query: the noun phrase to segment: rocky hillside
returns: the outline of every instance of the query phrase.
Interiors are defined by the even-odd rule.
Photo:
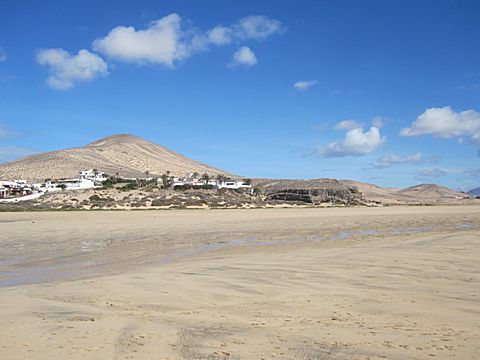
[[[468,195],[473,196],[480,196],[480,187],[473,189],[467,192]]]
[[[294,202],[302,202],[317,205],[324,203],[328,203],[350,205],[357,205],[362,203],[362,196],[357,187],[346,185],[335,179],[296,180],[278,180],[258,179],[254,182],[257,190],[265,196],[267,200],[285,201]]]
[[[267,194],[274,194],[286,190],[284,189],[306,190],[317,189],[326,193],[330,192],[331,196],[340,196],[348,203],[356,203],[357,193],[361,196],[362,201],[367,203],[386,204],[433,204],[457,202],[462,199],[468,198],[468,195],[445,187],[433,184],[421,184],[403,189],[391,188],[384,188],[376,185],[350,180],[340,180],[324,178],[324,179],[299,180],[259,179],[254,179],[254,185]]]
[[[168,170],[174,175],[184,175],[189,172],[207,173],[211,175],[226,174],[224,171],[188,158],[162,146],[132,135],[122,134],[104,138],[82,147],[37,154],[25,158],[0,165],[0,179],[21,179],[42,181],[46,178],[63,178],[76,176],[80,170],[96,168],[111,175],[118,173],[124,177],[135,177],[144,176],[146,171],[153,175],[159,175]]]

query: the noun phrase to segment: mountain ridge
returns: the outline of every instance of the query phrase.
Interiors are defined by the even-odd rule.
[[[480,187],[478,187],[476,188],[472,189],[466,193],[469,195],[472,196],[480,196]]]
[[[94,168],[111,175],[118,174],[125,177],[141,177],[147,171],[152,175],[160,175],[168,170],[174,175],[183,176],[190,172],[207,173],[211,175],[223,174],[232,175],[225,171],[189,158],[160,145],[130,134],[115,134],[94,141],[82,147],[77,147],[35,154],[16,160],[0,164],[0,179],[21,179],[41,181],[47,178],[52,178],[56,179],[76,176],[79,171]]]

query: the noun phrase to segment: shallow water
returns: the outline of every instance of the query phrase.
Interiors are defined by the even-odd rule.
[[[140,267],[174,262],[184,258],[201,255],[228,248],[288,245],[294,245],[306,242],[311,243],[319,243],[329,241],[346,241],[356,238],[403,236],[439,231],[443,225],[439,224],[424,226],[390,226],[371,228],[359,228],[351,225],[344,228],[335,230],[325,228],[325,233],[314,232],[305,234],[277,236],[275,237],[263,234],[236,236],[226,234],[208,233],[197,236],[193,233],[184,236],[177,234],[162,234],[152,235],[132,234],[124,239],[113,236],[100,237],[95,239],[82,239],[81,235],[67,239],[56,240],[48,244],[38,241],[0,241],[0,287],[75,279],[117,273]],[[463,222],[449,226],[448,230],[480,230],[480,224]]]

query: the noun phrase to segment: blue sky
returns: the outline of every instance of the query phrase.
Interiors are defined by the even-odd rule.
[[[0,161],[16,159],[29,153],[81,146],[102,137],[117,133],[133,133],[203,162],[249,177],[304,178],[332,177],[365,181],[385,186],[403,186],[433,182],[459,189],[468,189],[480,185],[480,3],[476,1],[208,1],[102,1],[24,1],[2,0],[0,4]]]

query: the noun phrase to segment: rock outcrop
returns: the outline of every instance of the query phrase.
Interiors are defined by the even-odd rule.
[[[310,203],[314,205],[318,205],[322,203],[329,203],[349,205],[357,205],[362,203],[362,196],[356,187],[339,187],[337,188],[322,188],[312,189],[288,188],[284,189],[270,190],[265,194],[267,201],[271,200],[278,201],[286,201]]]

